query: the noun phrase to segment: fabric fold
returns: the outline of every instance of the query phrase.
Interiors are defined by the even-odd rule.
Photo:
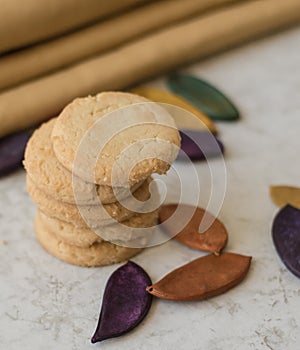
[[[1,17],[0,26],[0,53],[1,53],[27,45],[32,44],[43,39],[50,38],[80,27],[135,5],[142,4],[150,0],[53,0],[28,0],[24,1],[16,0],[0,0]]]
[[[111,49],[152,31],[156,31],[161,28],[190,17],[198,15],[205,11],[227,3],[231,3],[239,0],[167,0],[165,1],[156,1],[107,20],[49,41],[0,57],[0,90],[49,73],[75,63],[79,61]]]
[[[7,91],[0,94],[0,136],[36,124],[57,113],[68,103],[77,96],[83,96],[105,90],[123,89],[140,81],[171,70],[181,65],[245,42],[248,40],[300,21],[300,2],[296,0],[265,0],[263,1],[251,1],[234,5],[187,21],[147,36],[105,54],[84,61],[71,67]]]

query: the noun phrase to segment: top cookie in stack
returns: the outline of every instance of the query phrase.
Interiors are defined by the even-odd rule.
[[[146,241],[143,232],[135,229],[154,226],[157,219],[157,212],[151,204],[149,186],[151,182],[150,175],[155,172],[161,174],[166,172],[176,157],[180,143],[180,137],[172,119],[162,108],[141,97],[132,94],[119,92],[104,92],[93,97],[79,98],[68,105],[59,116],[42,125],[33,135],[27,146],[24,163],[27,171],[27,183],[28,191],[34,202],[40,207],[36,222],[36,232],[39,240],[46,250],[61,259],[78,265],[91,266],[102,265],[122,261],[137,253]],[[151,194],[158,199],[157,189],[152,185]],[[120,231],[118,222],[122,222],[129,229]],[[121,244],[117,249],[113,249],[114,243]],[[137,240],[138,237],[144,239],[144,243]]]
[[[153,173],[163,174],[167,171],[177,155],[177,148],[180,144],[180,137],[175,124],[168,113],[156,104],[142,97],[133,94],[117,92],[108,92],[89,97],[76,99],[63,110],[55,124],[52,134],[53,149],[58,160],[67,169],[84,180],[104,186],[123,186],[128,184],[133,185],[145,179]],[[135,145],[130,151],[131,161],[134,166],[129,175],[128,180],[124,175],[123,168],[128,160],[128,152],[125,158],[118,161],[121,154],[127,147]],[[98,158],[95,164],[89,162],[93,156]],[[118,168],[113,176],[112,172],[114,166]],[[144,160],[138,161],[144,156]]]

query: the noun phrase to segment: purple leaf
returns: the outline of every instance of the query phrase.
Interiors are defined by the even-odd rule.
[[[180,131],[181,139],[181,149],[177,159],[184,160],[186,157],[184,153],[192,160],[204,160],[208,158],[221,156],[224,152],[224,147],[220,140],[219,140],[211,133],[207,131],[199,131],[187,129],[183,129]]]
[[[151,280],[147,273],[139,266],[132,261],[128,261],[128,263],[120,267],[110,276],[105,289],[99,321],[95,332],[91,340],[92,344],[110,338],[117,337],[126,333],[134,328],[144,319],[150,308],[152,301],[152,296],[146,291],[146,287],[152,284]]]
[[[297,209],[289,205],[288,205],[279,211],[274,220],[272,229],[273,241],[276,248],[278,254],[283,262],[286,266],[292,273],[298,277],[300,277],[300,210]]]
[[[24,156],[24,153],[27,142],[30,137],[29,133],[24,132],[20,132],[0,139],[0,177],[6,175],[15,170],[20,166]]]

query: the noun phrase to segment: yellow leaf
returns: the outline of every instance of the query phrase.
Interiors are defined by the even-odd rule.
[[[298,209],[300,209],[300,188],[288,186],[271,186],[270,189],[270,195],[274,203],[280,207],[284,207],[288,204]]]
[[[218,133],[215,126],[211,119],[194,106],[194,105],[182,98],[177,95],[164,90],[159,89],[145,86],[141,86],[131,90],[131,92],[149,99],[154,102],[167,104],[179,107],[191,113],[199,119],[203,123],[201,123],[195,118],[189,118],[185,115],[181,113],[177,110],[169,109],[169,113],[170,112],[174,118],[178,128],[181,129],[196,129],[201,130],[205,129],[205,125],[212,133]]]

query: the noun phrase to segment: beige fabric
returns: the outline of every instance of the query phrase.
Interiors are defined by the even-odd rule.
[[[64,106],[76,97],[96,93],[102,90],[122,89],[143,79],[171,70],[178,66],[233,46],[255,37],[300,21],[300,0],[265,0],[263,1],[253,1],[237,4],[217,11],[206,16],[200,16],[143,38],[103,55],[85,61],[74,66],[51,75],[23,85],[0,94],[0,136],[30,126],[58,113]]]
[[[238,0],[169,0],[154,2],[125,13],[118,16],[77,31],[43,43],[35,46],[24,49],[0,58],[0,90],[50,72],[69,65],[99,53],[117,46],[135,38],[141,36],[150,31],[169,25],[174,22],[193,16],[213,7],[227,3],[231,3]]]
[[[0,11],[1,15],[0,26],[0,53],[29,44],[36,42],[42,39],[49,38],[89,23],[139,3],[143,3],[147,0],[49,0],[0,0]]]

